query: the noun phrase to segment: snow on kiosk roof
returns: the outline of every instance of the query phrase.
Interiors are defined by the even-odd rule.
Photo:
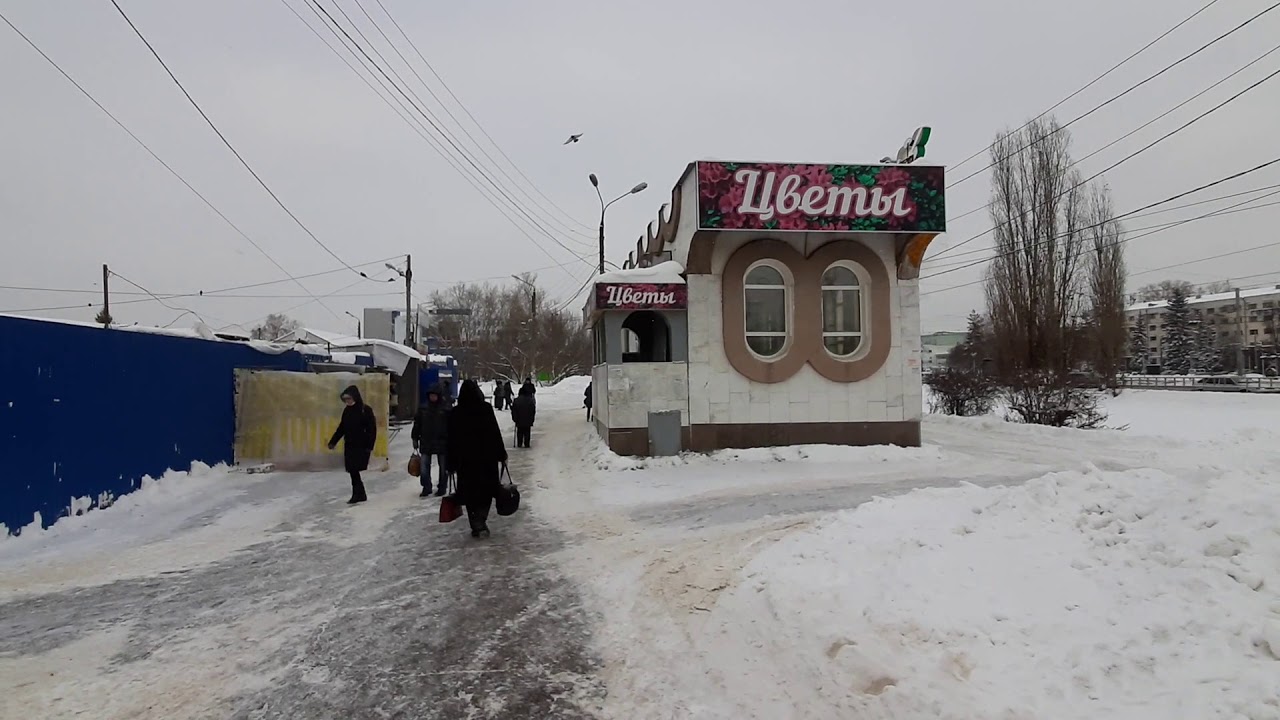
[[[945,173],[943,167],[907,164],[804,164],[703,160],[688,165],[657,216],[640,236],[620,271],[600,275],[588,300],[584,317],[592,325],[595,349],[592,389],[596,426],[615,453],[634,455],[807,443],[919,445],[921,408],[918,270],[931,241],[945,230]]]

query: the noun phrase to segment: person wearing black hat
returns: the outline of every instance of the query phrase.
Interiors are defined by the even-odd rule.
[[[458,501],[466,507],[472,537],[489,537],[487,520],[492,503],[501,486],[500,471],[509,458],[494,410],[485,400],[482,390],[473,379],[462,383],[456,407],[450,412],[446,458],[456,479],[456,493]]]
[[[451,409],[440,386],[436,385],[429,390],[426,404],[419,409],[412,426],[411,437],[413,447],[420,452],[422,459],[420,482],[422,488],[421,497],[428,497],[431,493],[432,480],[431,473],[431,458],[436,457],[440,477],[436,496],[445,496],[448,482],[446,455],[448,438],[448,420]]]
[[[342,392],[341,397],[345,405],[340,422],[328,445],[330,450],[335,449],[339,440],[345,440],[343,452],[345,470],[350,474],[352,485],[352,496],[347,504],[354,504],[367,501],[366,491],[360,473],[368,468],[370,458],[376,442],[377,432],[376,420],[372,409],[364,403],[358,387],[351,385]]]

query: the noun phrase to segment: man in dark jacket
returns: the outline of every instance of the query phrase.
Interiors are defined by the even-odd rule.
[[[353,385],[344,390],[341,397],[345,405],[340,422],[328,445],[330,450],[335,449],[339,441],[344,440],[344,468],[350,474],[352,485],[352,496],[347,504],[354,504],[367,501],[366,491],[359,473],[368,469],[370,457],[376,443],[377,425],[373,410],[363,402],[359,389]]]
[[[493,408],[484,399],[483,393],[476,381],[468,380],[460,388],[457,405],[450,415],[446,454],[450,469],[456,476],[456,496],[467,510],[472,537],[489,537],[487,519],[491,505],[501,486],[501,467],[509,459]]]
[[[532,383],[522,386],[517,397],[512,404],[511,416],[516,427],[516,443],[518,448],[530,448],[531,429],[535,421],[536,411],[536,403]]]
[[[451,408],[445,401],[441,388],[437,385],[428,392],[427,403],[419,409],[412,426],[411,437],[414,449],[419,451],[422,456],[420,479],[422,489],[420,497],[430,497],[432,484],[431,467],[432,457],[436,458],[440,477],[436,496],[445,496],[448,479],[447,460],[448,420]]]
[[[590,421],[592,417],[593,398],[592,391],[592,385],[590,382],[584,391],[584,406],[586,409],[587,420]]]

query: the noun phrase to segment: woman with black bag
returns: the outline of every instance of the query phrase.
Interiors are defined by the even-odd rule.
[[[472,537],[490,537],[487,521],[493,500],[501,490],[501,468],[508,458],[507,450],[492,406],[485,401],[482,390],[474,380],[467,380],[462,385],[456,405],[449,418],[447,461],[456,481],[456,499],[466,507]]]

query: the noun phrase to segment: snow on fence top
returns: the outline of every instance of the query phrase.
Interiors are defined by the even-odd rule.
[[[45,318],[11,314],[0,314],[0,318],[4,318],[62,325],[167,336],[216,342],[228,342],[246,345],[266,354],[276,355],[295,350],[305,352],[306,350],[292,344],[254,340],[240,340],[218,337],[214,330],[200,321],[192,328],[171,328],[136,325],[112,325],[106,328],[100,323],[61,319]]]

